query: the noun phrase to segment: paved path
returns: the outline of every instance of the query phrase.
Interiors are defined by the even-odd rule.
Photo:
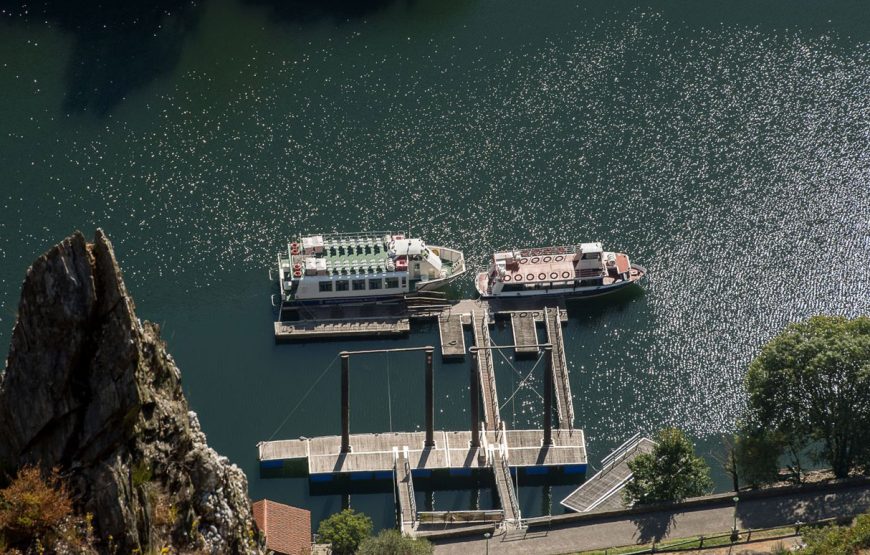
[[[548,530],[544,528],[531,528],[525,535],[515,532],[495,536],[489,540],[489,554],[560,554],[616,546],[645,543],[666,539],[727,532],[733,526],[734,507],[729,503],[713,507],[661,512],[606,518],[561,525]],[[742,529],[790,525],[799,520],[806,522],[837,516],[858,514],[870,510],[870,484],[832,490],[828,493],[820,491],[741,501],[738,510],[738,526]],[[486,553],[486,543],[483,537],[476,539],[445,541],[436,545],[435,555],[457,554],[473,555]]]

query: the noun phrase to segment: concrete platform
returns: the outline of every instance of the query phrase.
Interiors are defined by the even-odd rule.
[[[435,448],[424,448],[425,432],[403,432],[372,434],[355,434],[350,436],[351,453],[340,454],[341,436],[333,436],[264,442],[258,443],[258,457],[262,469],[274,470],[284,468],[291,474],[308,474],[312,480],[323,479],[335,475],[350,475],[357,478],[377,478],[392,479],[395,460],[407,448],[407,458],[414,476],[425,476],[437,470],[463,475],[476,470],[490,470],[490,458],[503,451],[511,468],[538,469],[542,475],[549,468],[559,468],[568,473],[585,474],[587,460],[583,430],[552,430],[554,445],[542,448],[543,430],[538,430],[481,431],[481,447],[470,448],[471,431],[435,431]]]

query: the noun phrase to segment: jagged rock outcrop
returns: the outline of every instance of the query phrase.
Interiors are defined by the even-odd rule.
[[[208,446],[195,414],[190,411],[182,390],[179,370],[165,348],[157,326],[137,319],[114,255],[112,245],[100,229],[90,245],[79,231],[40,257],[27,271],[4,375],[0,376],[0,464],[7,473],[28,463],[47,467],[59,466],[68,478],[81,510],[92,513],[101,551],[129,552],[163,547],[169,542],[181,550],[203,550],[213,553],[258,553],[245,475]]]

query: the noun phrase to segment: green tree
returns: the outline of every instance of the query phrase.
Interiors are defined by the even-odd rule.
[[[362,541],[370,536],[372,531],[372,520],[364,514],[356,512],[352,509],[346,509],[341,512],[332,515],[321,522],[318,528],[318,533],[321,541],[332,544],[332,551],[339,555],[346,555],[355,553]]]
[[[762,424],[796,454],[808,445],[819,445],[817,451],[811,453],[815,459],[829,464],[838,478],[846,477],[854,467],[868,463],[870,452],[870,318],[862,317],[851,320],[841,317],[818,316],[801,323],[791,325],[766,345],[750,366],[746,383],[749,396],[749,421]]]
[[[749,424],[741,424],[738,433],[735,437],[731,453],[733,462],[736,466],[745,485],[755,488],[778,480],[780,471],[779,461],[784,448],[783,440],[763,427]]]
[[[660,430],[655,439],[657,444],[651,453],[641,454],[627,464],[634,475],[625,487],[624,498],[627,503],[646,504],[661,502],[675,502],[689,497],[707,494],[712,488],[712,481],[709,474],[710,468],[703,459],[695,455],[693,445],[680,430],[673,428]]]
[[[398,531],[393,529],[383,530],[376,536],[367,538],[359,545],[358,555],[430,555],[434,552],[431,543],[424,539],[416,539],[405,537]]]

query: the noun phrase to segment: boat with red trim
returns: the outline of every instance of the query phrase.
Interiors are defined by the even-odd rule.
[[[601,243],[594,242],[576,245],[523,249],[494,253],[490,267],[487,271],[477,274],[474,285],[483,298],[503,298],[537,296],[591,297],[606,294],[638,282],[646,275],[647,271],[643,266],[631,263],[627,253],[604,251]]]

